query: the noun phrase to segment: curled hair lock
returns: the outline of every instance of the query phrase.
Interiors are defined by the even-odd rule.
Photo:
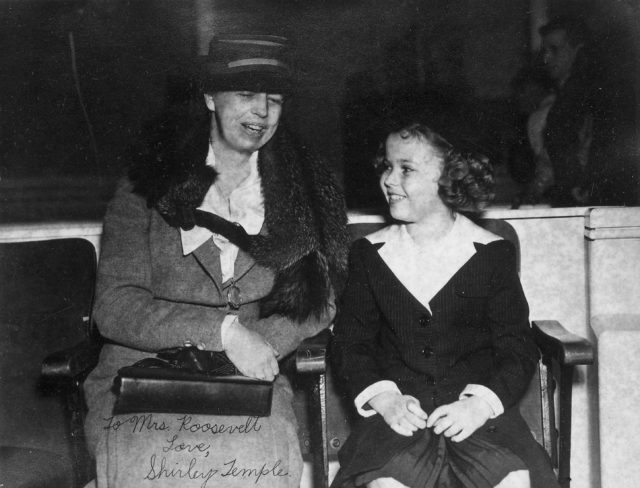
[[[461,153],[453,149],[444,154],[444,162],[442,174],[439,183],[439,193],[444,203],[455,210],[464,211],[479,211],[486,207],[492,200],[494,196],[494,183],[493,170],[488,158],[482,155],[471,153]]]

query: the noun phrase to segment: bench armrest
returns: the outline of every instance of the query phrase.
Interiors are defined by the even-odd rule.
[[[555,359],[562,365],[592,364],[594,360],[594,349],[589,341],[566,330],[558,321],[550,320],[533,321],[533,330],[535,341],[543,353]],[[327,361],[326,356],[331,334],[330,329],[324,329],[320,333],[301,342],[296,351],[296,368],[299,374],[318,374],[326,372]]]
[[[97,365],[100,349],[99,345],[88,341],[84,341],[76,345],[66,349],[52,353],[43,360],[41,372],[44,378],[54,380],[66,379],[73,380],[79,380]]]
[[[560,365],[567,365],[592,364],[594,360],[594,349],[591,343],[587,340],[566,330],[558,321],[552,320],[532,321],[533,334],[536,342],[542,353],[556,360]]]
[[[331,331],[327,328],[314,336],[303,340],[297,349],[295,359],[297,372],[301,374],[322,374],[326,372],[327,364],[327,353],[328,347],[331,337]]]

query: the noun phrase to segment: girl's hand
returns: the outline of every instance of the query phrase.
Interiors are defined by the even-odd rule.
[[[441,406],[435,409],[430,416],[427,422],[427,428],[433,427],[434,434],[443,434],[455,442],[459,442],[467,438],[480,427],[482,427],[491,416],[493,412],[489,404],[484,400],[477,396],[470,396],[446,405]]]
[[[279,372],[279,368],[277,358],[278,353],[257,333],[249,330],[236,321],[230,329],[228,333],[225,345],[225,352],[232,363],[246,376],[272,381]]]
[[[397,433],[407,437],[412,436],[415,431],[426,428],[428,416],[420,406],[419,401],[414,397],[407,395],[403,395],[396,391],[386,391],[374,396],[368,403],[376,412],[382,416],[387,424]]]

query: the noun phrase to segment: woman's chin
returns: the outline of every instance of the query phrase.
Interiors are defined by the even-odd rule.
[[[390,215],[394,220],[402,222],[410,222],[411,220],[409,213],[400,209],[396,208],[394,208],[394,205],[390,205],[389,210]]]

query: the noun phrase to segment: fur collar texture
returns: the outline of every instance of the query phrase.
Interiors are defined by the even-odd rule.
[[[249,237],[237,224],[233,224],[218,216],[197,210],[210,186],[215,180],[217,171],[205,165],[208,148],[208,123],[201,123],[187,131],[181,141],[173,142],[170,137],[159,137],[140,156],[130,173],[135,192],[145,197],[149,206],[155,208],[171,226],[188,229],[198,224],[224,236],[252,255],[258,263],[275,271],[275,280],[272,292],[261,301],[261,315],[266,316],[276,313],[300,322],[313,315],[319,317],[324,311],[333,293],[339,294],[346,278],[348,238],[346,227],[346,212],[342,195],[328,169],[281,127],[270,141],[259,151],[258,164],[265,203],[265,233]],[[180,127],[170,124],[161,127],[161,132],[180,132]]]

